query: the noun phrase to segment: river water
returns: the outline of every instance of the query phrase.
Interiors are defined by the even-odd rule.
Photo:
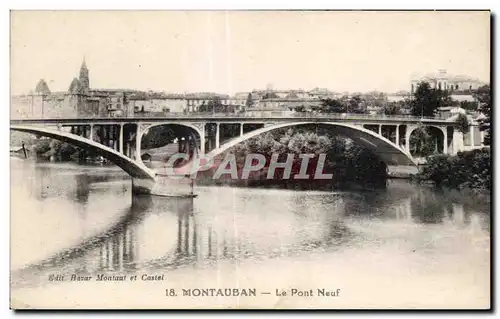
[[[131,180],[116,167],[84,166],[74,164],[38,163],[11,158],[11,276],[12,302],[33,307],[81,307],[200,308],[208,307],[283,308],[488,308],[490,299],[490,207],[487,200],[416,186],[402,180],[389,180],[387,189],[375,191],[325,192],[223,187],[195,187],[196,198],[181,199],[131,195]],[[183,289],[222,288],[256,289],[257,297],[188,297],[180,295]],[[317,287],[340,292],[336,297],[317,296]],[[312,289],[313,296],[289,296],[292,289],[307,292]],[[172,288],[179,296],[165,296]],[[139,276],[134,283],[129,278],[135,275]],[[87,281],[73,280],[91,278]]]

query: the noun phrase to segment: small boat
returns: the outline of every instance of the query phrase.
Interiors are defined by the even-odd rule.
[[[25,146],[14,146],[10,147],[10,156],[24,159],[28,157],[28,150],[23,147]]]

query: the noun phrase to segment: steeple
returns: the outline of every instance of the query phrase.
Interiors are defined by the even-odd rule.
[[[85,57],[84,55],[80,70],[79,80],[81,85],[81,89],[82,93],[87,94],[89,90],[90,86],[89,81],[89,69],[88,71],[86,64]]]
[[[81,70],[83,69],[87,69],[85,57],[85,56],[84,54],[83,59],[81,66]]]

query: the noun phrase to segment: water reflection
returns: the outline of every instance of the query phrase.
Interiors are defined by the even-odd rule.
[[[16,163],[13,169],[15,173],[11,181],[11,185],[24,188],[24,191],[40,201],[52,198],[58,198],[64,195],[70,200],[84,204],[88,201],[90,193],[103,192],[108,192],[114,190],[107,187],[98,187],[99,184],[104,184],[112,182],[121,182],[125,181],[129,182],[130,178],[126,174],[112,170],[107,170],[101,167],[85,167],[85,169],[76,170],[72,166],[63,164],[58,165],[50,163],[35,164],[31,163]],[[126,189],[126,184],[124,184],[121,190]]]
[[[320,217],[318,207],[305,214],[302,210],[283,212],[279,215],[270,216],[254,210],[255,216],[245,216],[236,211],[217,214],[217,210],[204,210],[202,206],[195,209],[195,199],[183,198],[141,197],[133,196],[130,208],[123,214],[123,218],[106,232],[86,239],[77,246],[63,251],[43,261],[14,272],[14,278],[31,278],[31,281],[45,278],[47,273],[64,270],[67,275],[131,271],[139,269],[171,269],[187,265],[208,266],[223,259],[268,258],[298,253],[334,244],[338,245],[350,232],[340,219],[327,215]],[[281,229],[275,227],[276,222],[285,226]],[[342,202],[342,197],[337,197],[337,201]],[[337,211],[338,215],[342,215],[342,211]],[[246,208],[256,207],[252,204]],[[249,213],[247,208],[243,212]]]
[[[489,239],[489,205],[475,202],[470,198],[419,187],[403,181],[390,182],[386,190],[338,193],[221,187],[198,187],[198,198],[168,198],[149,196],[131,196],[129,181],[119,181],[119,177],[96,176],[95,172],[72,170],[63,174],[52,167],[30,167],[14,172],[13,192],[28,194],[26,201],[37,200],[31,209],[43,211],[45,207],[64,210],[57,215],[43,215],[58,228],[61,223],[56,218],[75,218],[70,225],[78,225],[81,229],[79,242],[48,256],[40,261],[31,263],[12,272],[12,285],[52,284],[46,280],[48,274],[120,274],[142,270],[158,270],[167,271],[183,267],[210,267],[221,261],[239,262],[246,260],[260,260],[328,252],[349,251],[355,256],[360,248],[376,243],[375,249],[381,249],[389,242],[405,242],[413,249],[424,245],[434,248],[436,254],[445,253],[461,235]],[[101,224],[103,211],[116,211],[114,215],[120,216],[101,231],[95,232],[96,225]],[[439,233],[443,242],[439,245],[428,245],[429,238],[435,241]],[[46,236],[51,240],[66,241],[65,237]],[[121,212],[117,202],[129,206]],[[387,258],[402,258],[400,251],[397,256],[387,256]],[[39,211],[23,211],[28,216]]]
[[[472,219],[484,220],[481,224],[484,229],[489,229],[489,221],[490,207],[489,196],[478,200],[473,197],[465,196],[457,191],[441,191],[428,187],[417,186],[403,181],[395,181],[393,186],[386,191],[363,192],[346,194],[346,216],[355,219],[364,218],[385,220],[389,219],[421,224],[441,224],[449,222],[456,226],[465,226],[470,224]]]
[[[76,183],[75,192],[75,198],[76,202],[85,204],[88,200],[90,192],[90,179],[88,175],[84,174],[78,174],[76,175],[75,176]]]
[[[99,269],[116,270],[134,268],[173,268],[188,264],[208,264],[224,259],[256,258],[281,256],[291,253],[295,253],[339,241],[350,232],[340,219],[324,216],[321,221],[308,215],[299,215],[292,211],[275,216],[281,220],[283,229],[275,228],[273,223],[269,223],[270,216],[259,214],[253,217],[236,212],[223,213],[215,207],[207,211],[200,207],[195,208],[195,199],[188,199],[151,197],[141,198],[134,197],[131,210],[136,218],[133,222],[125,223],[119,230],[108,237],[100,246]],[[287,226],[287,218],[293,222]],[[339,196],[338,201],[343,201]],[[338,211],[333,213],[343,214]]]

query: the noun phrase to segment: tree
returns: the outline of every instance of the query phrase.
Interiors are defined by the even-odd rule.
[[[413,150],[412,155],[423,157],[430,155],[434,152],[435,148],[435,144],[431,136],[426,128],[420,125],[419,127],[414,130],[410,137],[410,145],[413,146]]]
[[[222,110],[223,106],[220,97],[216,96],[214,97],[208,101],[207,106],[209,111],[216,112],[220,110]]]
[[[478,108],[478,103],[475,101],[460,101],[459,106],[465,110],[472,111],[476,111]]]
[[[202,112],[210,112],[214,113],[219,112],[224,112],[225,110],[220,98],[221,97],[215,96],[208,101],[206,104],[204,100],[201,106],[200,104],[199,111]]]
[[[456,120],[457,126],[459,131],[465,134],[465,133],[469,132],[469,130],[470,124],[468,119],[467,116],[461,113],[460,113],[457,118]]]
[[[360,95],[354,95],[349,99],[348,104],[347,112],[350,113],[366,113],[366,108],[363,104],[363,102]]]
[[[429,83],[425,82],[421,82],[417,87],[416,91],[413,98],[410,102],[410,111],[412,115],[417,116],[425,116],[430,117],[434,116],[437,111],[440,107],[450,106],[452,102],[449,91],[433,88],[430,87]]]
[[[347,109],[345,105],[340,101],[337,99],[332,99],[328,98],[323,100],[322,101],[322,105],[321,112],[326,113],[345,113]]]
[[[262,98],[265,99],[272,99],[279,98],[279,96],[274,92],[268,92],[264,94]]]
[[[297,112],[306,112],[306,110],[304,106],[302,105],[298,106],[295,108],[296,113]]]
[[[207,104],[206,104],[204,100],[200,106],[199,105],[198,111],[201,112],[209,112],[209,111],[211,112],[212,110],[208,110]]]
[[[401,114],[401,104],[397,102],[389,102],[382,106],[381,110],[379,111],[383,114],[388,115],[397,115]]]
[[[484,85],[477,89],[477,91],[472,95],[479,101],[479,110],[485,117],[479,121],[480,123],[480,130],[485,132],[484,141],[484,145],[490,145],[491,139],[491,129],[490,125],[491,121],[491,90],[489,85]]]
[[[427,158],[427,164],[417,176],[419,180],[431,180],[437,184],[451,188],[461,189],[465,188],[480,189],[491,189],[491,179],[492,175],[491,168],[491,152],[487,147],[466,152],[459,152],[456,156],[442,155],[435,156]]]
[[[173,127],[165,125],[159,125],[161,126],[156,126],[152,128],[145,134],[143,136],[141,140],[141,149],[149,149],[162,147],[170,143],[172,143],[178,134]]]
[[[377,108],[381,108],[385,106],[388,102],[387,96],[386,94],[381,92],[373,91],[362,95],[362,98],[369,106]]]

